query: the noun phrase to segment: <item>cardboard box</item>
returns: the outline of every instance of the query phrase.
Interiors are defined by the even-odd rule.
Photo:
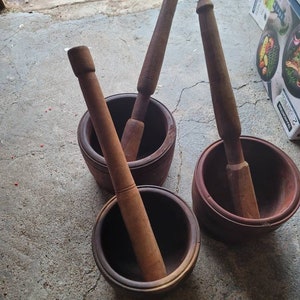
[[[257,69],[280,120],[287,135],[290,140],[300,140],[300,5],[297,0],[272,0],[270,1],[260,0],[261,3],[267,3],[269,11],[268,18],[262,33],[258,46],[256,56],[256,61]]]
[[[249,0],[250,10],[249,12],[258,25],[262,30],[264,29],[270,13],[270,11],[266,6],[263,0]]]

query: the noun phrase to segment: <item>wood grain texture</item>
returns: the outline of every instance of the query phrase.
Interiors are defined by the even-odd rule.
[[[212,3],[210,0],[198,0],[197,11],[199,17],[199,21],[207,68],[210,84],[211,94],[216,121],[219,135],[223,139],[227,161],[228,162],[227,169],[228,179],[235,208],[237,214],[244,217],[251,218],[259,218],[260,216],[249,166],[245,161],[240,139],[241,131],[241,127],[237,109],[228,71],[226,64]]]
[[[83,95],[89,111],[90,115],[96,134],[107,164],[117,198],[117,201],[135,253],[139,265],[146,281],[151,281],[163,278],[166,274],[165,266],[145,209],[139,192],[136,186],[132,176],[117,134],[110,114],[97,78],[95,74],[95,68],[92,57],[88,48],[84,46],[79,46],[69,50],[68,54],[74,73],[78,78]]]
[[[161,9],[156,24],[144,61],[138,81],[137,87],[138,93],[132,113],[131,117],[127,122],[121,139],[121,143],[126,157],[128,161],[136,160],[144,129],[144,121],[151,95],[155,92],[162,66],[173,19],[177,4],[177,0],[164,0],[162,4]]]

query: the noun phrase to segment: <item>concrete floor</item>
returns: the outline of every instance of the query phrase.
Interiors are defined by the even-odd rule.
[[[108,0],[49,0],[45,1],[35,0],[5,0],[6,7],[11,10],[27,12],[42,12],[60,19],[73,19],[80,18],[98,13],[113,16],[146,10],[147,9],[160,7],[162,1],[158,0],[141,1],[137,0],[114,1]]]
[[[123,92],[135,92],[139,73],[158,13],[159,7],[142,11],[112,16],[97,12],[67,17],[68,12],[57,10],[55,14],[47,12],[5,12],[0,17],[0,79],[1,91],[0,106],[0,187],[1,191],[0,228],[1,232],[0,249],[0,299],[130,299],[125,296],[117,295],[99,272],[94,261],[91,249],[91,233],[97,214],[110,195],[100,190],[87,168],[79,150],[76,135],[77,125],[86,108],[77,80],[71,70],[65,49],[79,45],[89,45],[95,61],[97,75],[106,96]],[[291,219],[276,231],[249,244],[237,246],[226,245],[213,239],[202,233],[201,250],[195,269],[188,280],[164,299],[300,299],[300,215],[298,211]],[[169,174],[164,186],[179,195],[191,206],[191,186],[194,168],[197,160],[204,149],[218,138],[211,101],[208,81],[197,16],[195,12],[196,1],[179,1],[157,90],[154,97],[164,103],[174,115],[177,125],[177,140],[174,158]],[[248,1],[220,0],[215,2],[215,12],[243,129],[243,134],[256,136],[267,140],[286,151],[300,169],[300,143],[288,141],[255,68],[255,52],[261,31],[248,14]]]

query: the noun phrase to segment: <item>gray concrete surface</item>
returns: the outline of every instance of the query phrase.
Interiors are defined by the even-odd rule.
[[[111,16],[141,11],[152,8],[160,7],[162,1],[158,0],[141,1],[137,0],[114,1],[108,0],[49,0],[45,1],[35,0],[5,0],[6,7],[10,10],[26,12],[37,12],[41,11],[55,17],[71,19],[96,14],[94,13],[99,13]]]
[[[97,269],[91,252],[91,233],[97,214],[110,195],[100,190],[88,170],[80,153],[76,137],[77,125],[86,108],[78,83],[72,72],[67,58],[66,49],[78,45],[88,45],[95,60],[98,76],[105,95],[127,92],[135,92],[137,79],[159,10],[155,8],[144,11],[112,16],[96,13],[69,19],[43,12],[36,13],[6,12],[0,16],[0,84],[1,88],[0,107],[0,195],[1,200],[0,219],[0,299],[130,299],[125,296],[117,295]],[[164,299],[300,299],[300,235],[300,215],[298,211],[289,221],[273,233],[250,244],[238,246],[226,245],[207,236],[203,232],[200,254],[194,271],[185,283]],[[154,97],[164,103],[173,113],[177,123],[178,135],[174,159],[165,186],[179,195],[191,206],[191,184],[195,164],[202,151],[218,138],[210,96],[209,87],[197,16],[195,12],[196,1],[179,1],[157,90]],[[215,12],[243,129],[243,134],[261,137],[280,147],[300,166],[300,144],[288,140],[268,99],[255,67],[255,51],[261,31],[248,14],[248,1],[221,0],[215,2]]]

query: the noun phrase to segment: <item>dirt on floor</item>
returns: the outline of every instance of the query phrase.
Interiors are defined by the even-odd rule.
[[[98,13],[109,15],[116,15],[136,12],[161,6],[162,0],[150,0],[146,1],[134,0],[67,0],[50,0],[46,1],[36,0],[6,0],[5,2],[7,9],[17,11],[29,12],[38,11],[50,14],[57,18],[64,19],[76,18]]]

